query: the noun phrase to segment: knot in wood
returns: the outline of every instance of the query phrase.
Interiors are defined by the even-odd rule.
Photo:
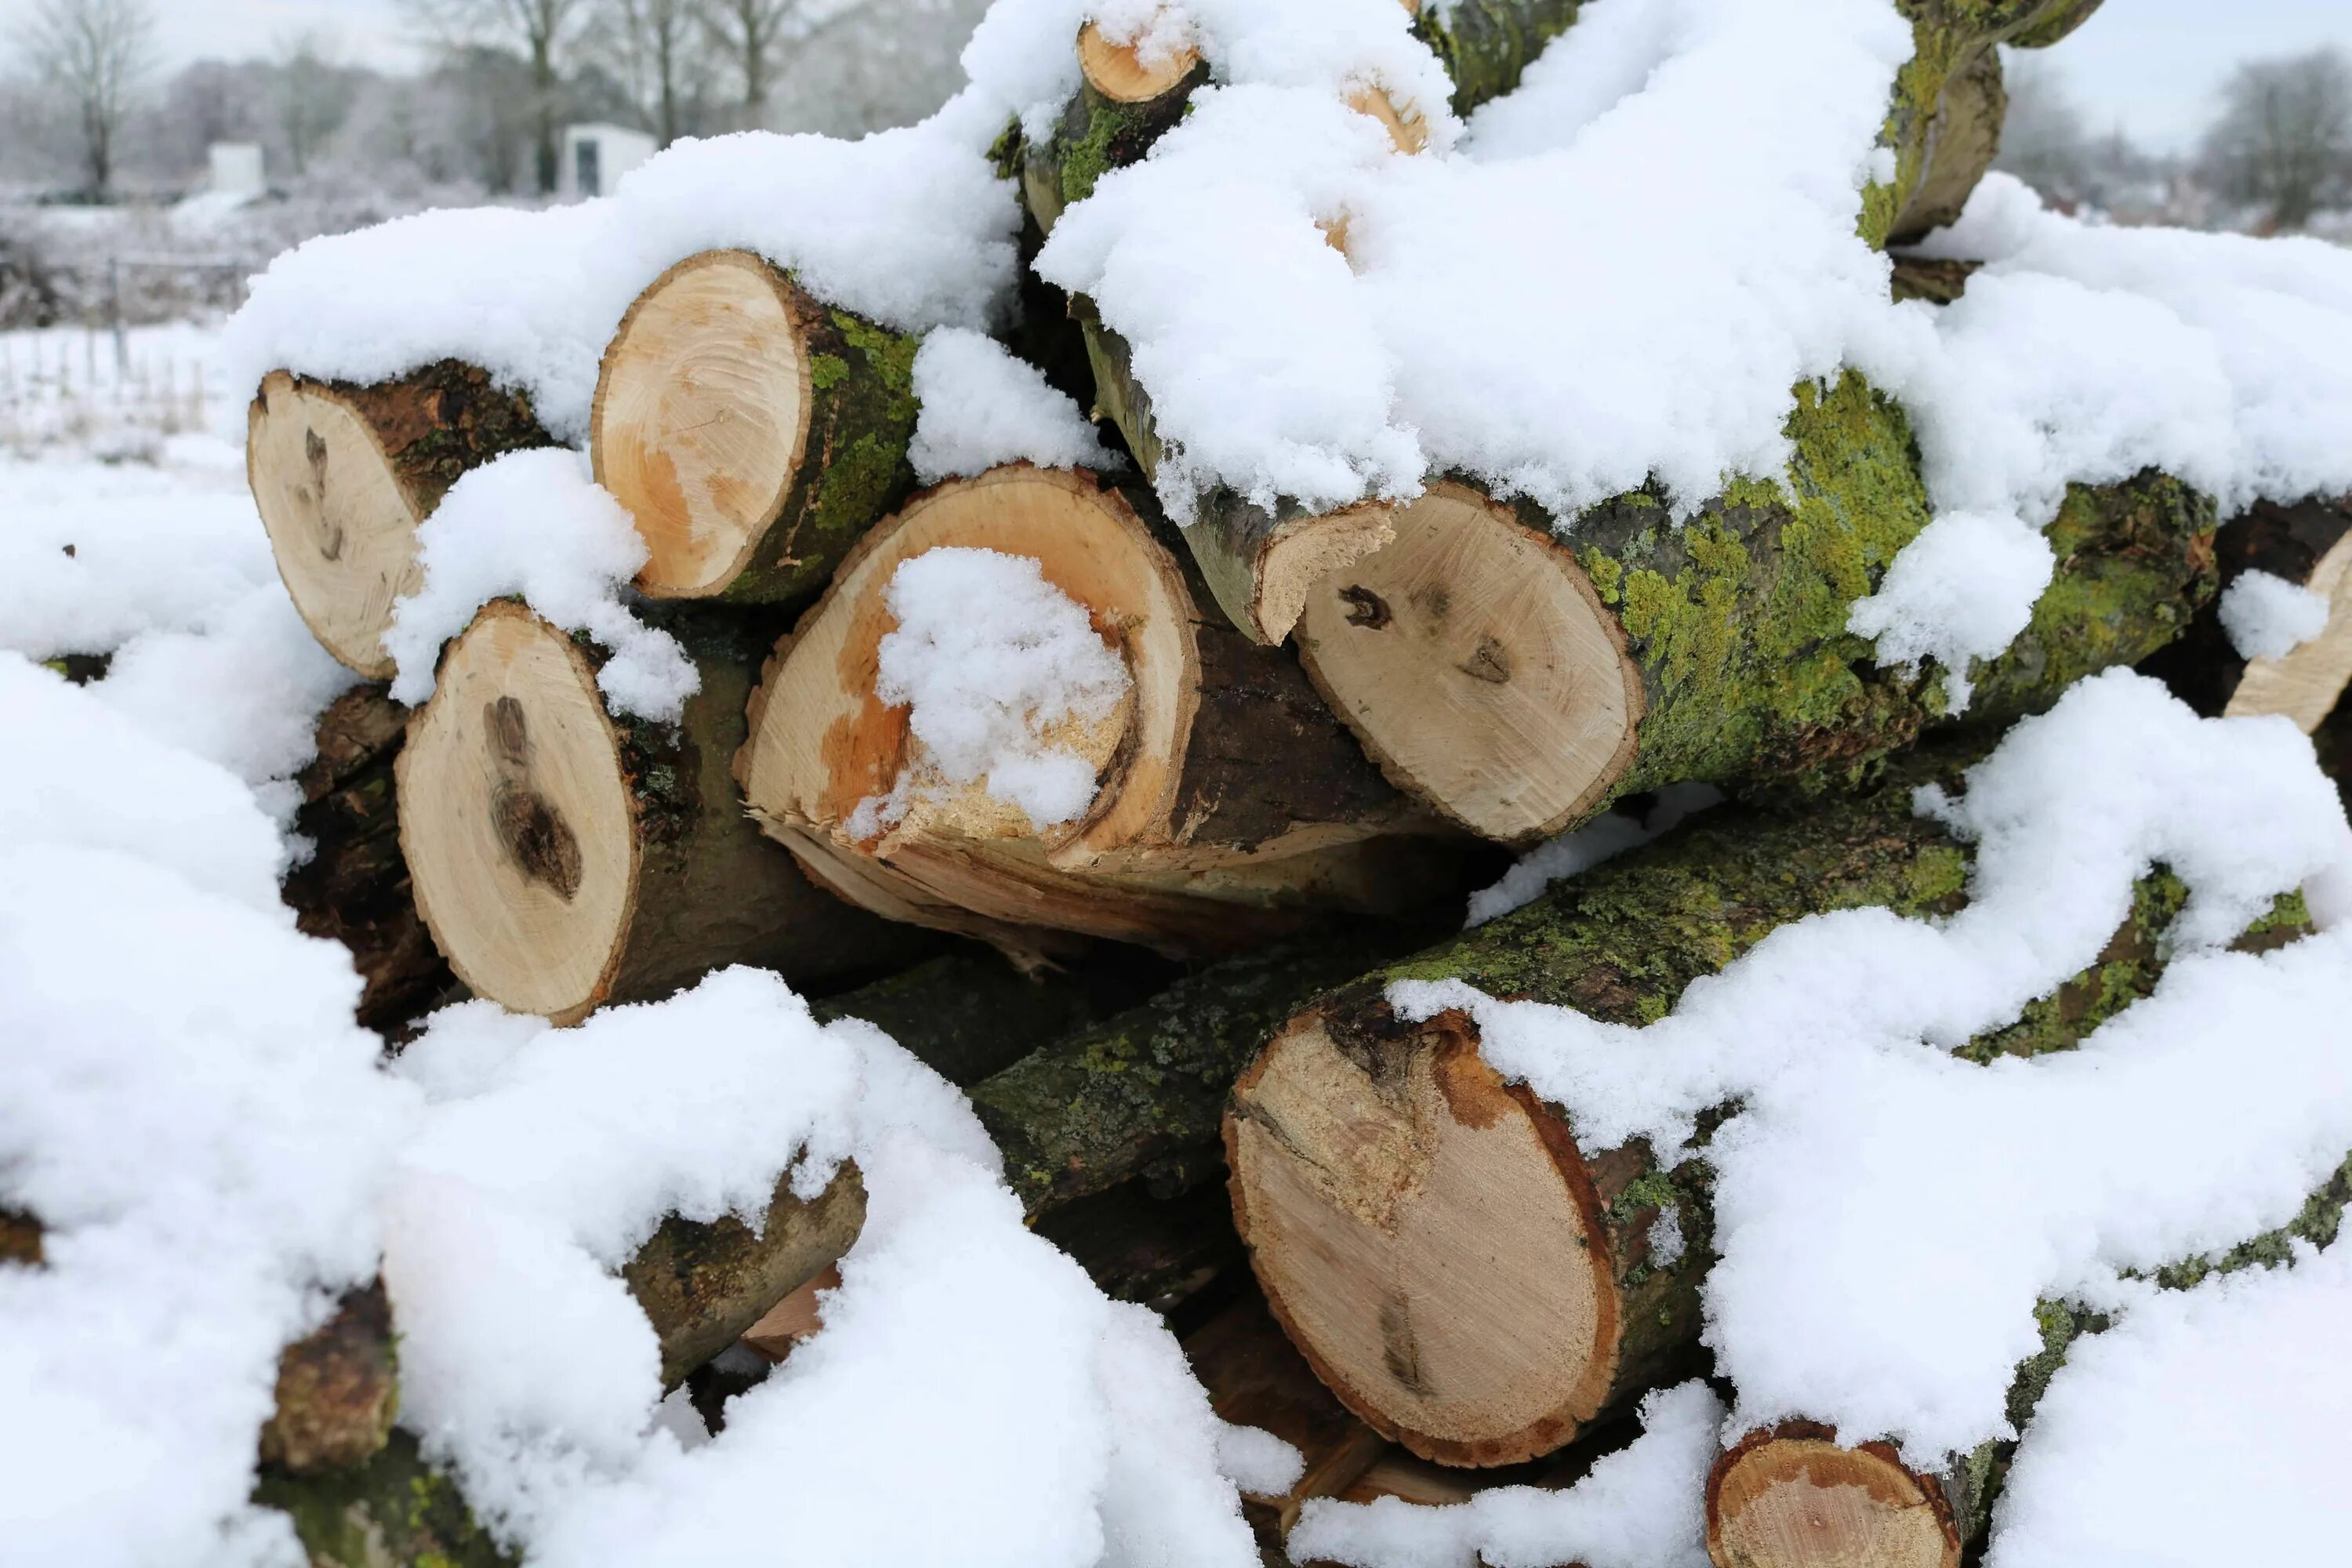
[[[1340,597],[1348,605],[1346,619],[1350,626],[1377,630],[1386,627],[1393,617],[1384,600],[1369,589],[1357,584],[1340,589]]]

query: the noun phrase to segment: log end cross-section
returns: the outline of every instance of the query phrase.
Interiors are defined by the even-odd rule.
[[[1369,1041],[1349,1049],[1310,1011],[1285,1028],[1235,1087],[1225,1129],[1236,1219],[1270,1304],[1322,1379],[1360,1417],[1423,1457],[1454,1465],[1513,1464],[1559,1448],[1609,1395],[1617,1361],[1620,1303],[1600,1196],[1562,1124],[1484,1064],[1470,1037],[1438,1021],[1400,1041]]]
[[[1756,1431],[1718,1458],[1706,1488],[1706,1546],[1716,1568],[1959,1568],[1961,1544],[1940,1490],[1921,1481],[1885,1442],[1843,1448],[1831,1429],[1802,1422]]]
[[[1201,57],[1190,47],[1178,47],[1149,59],[1135,44],[1116,43],[1105,36],[1098,23],[1089,21],[1081,28],[1076,46],[1082,73],[1087,85],[1113,103],[1126,105],[1149,103],[1177,89],[1190,76]]]
[[[1490,839],[1524,844],[1550,835],[1585,816],[1632,763],[1644,700],[1641,671],[1628,657],[1623,633],[1570,552],[1485,496],[1459,484],[1441,483],[1395,515],[1393,541],[1318,584],[1307,598],[1297,637],[1308,673],[1391,781],[1463,826]]]

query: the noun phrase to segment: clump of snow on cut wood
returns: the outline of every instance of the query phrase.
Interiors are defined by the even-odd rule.
[[[352,1021],[360,984],[342,947],[301,937],[277,897],[281,842],[245,787],[224,769],[149,738],[91,692],[0,652],[0,716],[37,763],[0,769],[0,1205],[36,1215],[45,1228],[43,1268],[0,1268],[0,1405],[9,1413],[0,1459],[0,1516],[9,1520],[9,1554],[27,1562],[108,1564],[299,1561],[287,1520],[250,1506],[257,1430],[270,1413],[280,1348],[320,1322],[337,1293],[372,1278],[393,1153],[414,1123],[417,1097],[375,1069],[381,1042]]]
[[[530,1029],[482,1008],[442,1014],[416,1047],[441,1100],[403,1163],[384,1268],[402,1336],[406,1422],[459,1471],[469,1498],[541,1564],[727,1562],[772,1544],[779,1517],[811,1562],[1085,1564],[1106,1563],[1255,1563],[1255,1549],[1219,1456],[1253,1473],[1286,1468],[1279,1444],[1240,1436],[1214,1417],[1172,1339],[1147,1310],[1108,1301],[1074,1263],[1028,1231],[985,1134],[961,1095],[870,1026],[852,1019],[821,1026],[772,975],[733,969],[667,1003],[608,1010],[574,1030]],[[688,1452],[656,1417],[661,1395],[654,1334],[611,1271],[668,1213],[759,1219],[780,1176],[813,1196],[853,1157],[868,1195],[865,1226],[824,1305],[823,1330],[765,1383],[730,1403],[725,1432]],[[925,1479],[923,1507],[903,1506],[903,1455],[943,1430],[987,1431],[990,1439]]]
[[[618,501],[591,479],[580,454],[553,447],[510,453],[462,476],[417,532],[423,583],[417,593],[399,601],[383,642],[399,668],[391,690],[395,700],[415,706],[432,696],[441,649],[493,598],[519,595],[541,616],[564,630],[586,633],[612,654],[598,673],[598,684],[614,710],[675,723],[699,679],[677,639],[643,623],[621,602],[620,590],[646,561],[646,544]]]
[[[2337,1352],[2352,1315],[2352,1248],[2339,1243],[2320,1255],[2300,1247],[2293,1267],[2218,1278],[2189,1292],[2151,1292],[2113,1330],[2076,1341],[2041,1402],[2003,1487],[1987,1568],[2075,1568],[2092,1563],[2322,1563],[2342,1555],[2345,1518],[2342,1443],[2352,1424],[2352,1363]]]
[[[1478,1019],[1487,1060],[1570,1111],[1581,1136],[1604,1148],[1645,1136],[1664,1153],[1687,1147],[1704,1110],[1738,1105],[1706,1148],[1716,1173],[1717,1264],[1706,1287],[1709,1340],[1739,1392],[1742,1427],[1798,1415],[1833,1423],[1847,1442],[1890,1435],[1925,1464],[2001,1433],[2011,1370],[2040,1346],[2032,1306],[2043,1295],[2096,1299],[2117,1276],[2220,1248],[2287,1222],[2352,1148],[2352,1064],[2340,1047],[2351,998],[2352,837],[2338,798],[2286,719],[2200,721],[2150,680],[2119,670],[2079,683],[2048,715],[2019,724],[1955,802],[1930,791],[1920,804],[1977,846],[1969,906],[1940,922],[1861,909],[1779,930],[1720,976],[1691,986],[1672,1016],[1643,1029],[1601,1024],[1568,1009],[1495,1001],[1457,982],[1398,984],[1391,1000],[1413,1018],[1458,1005]],[[2134,881],[2161,863],[2189,887],[2163,985],[2068,1053],[1980,1067],[1947,1054],[2092,963],[2130,911]],[[2298,885],[2325,930],[2260,956],[2221,947]]]
[[[1948,512],[1936,517],[1897,555],[1876,591],[1852,605],[1847,629],[1874,641],[1876,662],[1916,669],[1931,657],[1944,668],[1947,695],[1954,711],[1966,708],[1971,693],[1971,661],[1996,658],[2030,623],[2033,606],[2054,575],[2055,558],[2046,540],[2011,513]]]
[[[2219,607],[2219,619],[2235,651],[2243,658],[2281,658],[2326,631],[2331,608],[2328,598],[2266,572],[2255,570],[2243,573],[2223,591]]]
[[[1329,1560],[1358,1568],[1528,1568],[1572,1562],[1591,1568],[1708,1568],[1702,1505],[1706,1474],[1717,1454],[1724,1407],[1704,1383],[1694,1381],[1645,1395],[1640,1411],[1643,1432],[1630,1447],[1601,1458],[1574,1485],[1560,1491],[1511,1485],[1485,1490],[1466,1503],[1427,1507],[1388,1497],[1359,1505],[1319,1499],[1307,1501],[1286,1544],[1294,1562]]]
[[[880,639],[876,694],[885,703],[907,706],[919,760],[903,770],[890,795],[861,801],[849,825],[852,834],[869,837],[898,823],[925,796],[978,784],[992,798],[1018,808],[1037,827],[1069,823],[1084,816],[1097,795],[1097,765],[1064,742],[1076,731],[1114,720],[1132,687],[1125,663],[1102,639],[1085,609],[1046,579],[1037,560],[983,549],[947,546],[912,556],[894,572],[885,600],[898,626]]]
[[[1474,928],[1530,903],[1555,883],[1567,880],[1663,836],[1693,814],[1721,803],[1722,791],[1704,784],[1677,784],[1661,789],[1639,810],[1627,801],[1592,823],[1547,841],[1521,857],[1497,883],[1471,894],[1465,925]]]
[[[944,327],[926,337],[912,364],[912,386],[920,409],[908,456],[919,479],[927,485],[955,476],[974,476],[1005,463],[1026,461],[1044,467],[1083,467],[1099,469],[1118,465],[1120,458],[1105,446],[1073,398],[1052,386],[1042,373],[982,332]]]

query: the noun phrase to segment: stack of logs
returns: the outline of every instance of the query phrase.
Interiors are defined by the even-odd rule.
[[[1310,1461],[1293,1493],[1250,1503],[1271,1552],[1306,1497],[1458,1499],[1497,1480],[1562,1484],[1618,1440],[1635,1395],[1706,1364],[1696,1339],[1712,1173],[1582,1142],[1566,1116],[1486,1067],[1465,1016],[1403,1023],[1382,999],[1391,979],[1448,977],[1625,1022],[1653,1017],[1776,926],[1841,907],[1947,911],[1964,900],[1969,849],[1907,809],[1912,786],[1954,776],[2009,721],[2099,668],[2147,662],[2206,712],[2286,712],[2317,729],[2352,673],[2352,505],[2267,508],[2220,532],[2210,502],[2161,473],[2073,491],[2050,534],[2060,565],[2024,636],[1978,677],[1967,725],[1950,722],[1937,678],[1879,668],[1843,618],[1930,516],[1904,414],[1857,377],[1798,388],[1788,486],[1738,485],[1679,525],[1649,491],[1564,521],[1443,477],[1419,500],[1322,515],[1215,494],[1181,531],[1158,510],[1150,391],[1087,302],[1030,287],[1019,343],[1092,409],[1133,467],[1118,476],[1015,466],[915,491],[910,340],[824,300],[755,254],[694,256],[646,288],[606,351],[593,416],[593,467],[644,533],[643,611],[688,649],[701,686],[674,727],[614,713],[596,685],[601,652],[512,602],[493,603],[443,651],[435,697],[413,714],[363,685],[324,718],[300,826],[320,847],[285,889],[307,930],[348,942],[367,982],[362,1018],[396,1045],[428,1007],[470,993],[565,1025],[740,962],[774,969],[835,1015],[867,1016],[971,1093],[1035,1221],[1113,1293],[1166,1312],[1224,1415],[1293,1439]],[[906,715],[874,691],[891,573],[918,552],[958,544],[1034,558],[1128,667],[1133,700],[1075,742],[1097,768],[1099,795],[1082,819],[1044,830],[976,790],[932,793],[885,830],[855,811],[926,760]],[[269,375],[251,409],[250,478],[289,590],[324,647],[374,682],[394,601],[417,585],[416,526],[467,468],[551,439],[522,396],[448,361],[382,386]],[[498,1562],[456,1491],[398,1432],[385,1302],[371,1291],[286,1357],[259,1496],[290,1512],[317,1563]],[[1960,1455],[1935,1474],[1801,1424],[1750,1434],[1723,1455],[1707,1489],[1709,1547],[1720,1565],[1957,1564],[1982,1527],[2002,1454]],[[858,1232],[866,1200],[854,1165],[813,1202],[779,1188],[764,1228],[669,1221],[625,1271],[681,1383],[709,1415],[815,1325],[815,1291]],[[1864,229],[1895,247],[1952,217],[1991,157],[2002,101],[1997,45],[2054,42],[2095,0],[1906,0],[1920,43],[1887,121],[1896,180],[1869,194]],[[1087,82],[1050,136],[998,149],[1025,198],[1033,249],[1063,210],[1174,122],[1211,62],[1141,60],[1088,28],[1077,40]],[[1738,801],[1465,935],[1461,898],[1520,849],[1689,779],[1723,784]],[[2062,1050],[2154,983],[2179,886],[2157,876],[2096,969],[1965,1055]],[[1456,82],[1455,111],[1497,96],[1578,12],[1578,0],[1465,0],[1414,23]],[[2329,632],[2283,660],[2239,660],[2214,622],[2217,588],[2259,567],[2332,596]],[[2021,1420],[2082,1321],[2053,1307],[2011,1412]],[[1422,111],[1371,86],[1350,100],[1415,155]],[[1969,268],[1898,258],[1896,291],[1948,302]],[[2315,1196],[2297,1232],[2332,1234],[2342,1185]],[[2251,941],[2291,941],[2303,913],[2289,900]],[[38,1260],[38,1228],[10,1221],[9,1251]],[[1669,1258],[1649,1238],[1671,1212],[1686,1244]]]

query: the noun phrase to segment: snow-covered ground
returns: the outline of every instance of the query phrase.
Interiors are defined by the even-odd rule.
[[[225,368],[218,325],[181,322],[126,329],[120,340],[102,328],[62,327],[0,331],[0,451],[26,455],[47,451],[79,452],[115,459],[163,458],[162,443],[170,437],[226,429],[242,412],[244,399],[232,393]]]

